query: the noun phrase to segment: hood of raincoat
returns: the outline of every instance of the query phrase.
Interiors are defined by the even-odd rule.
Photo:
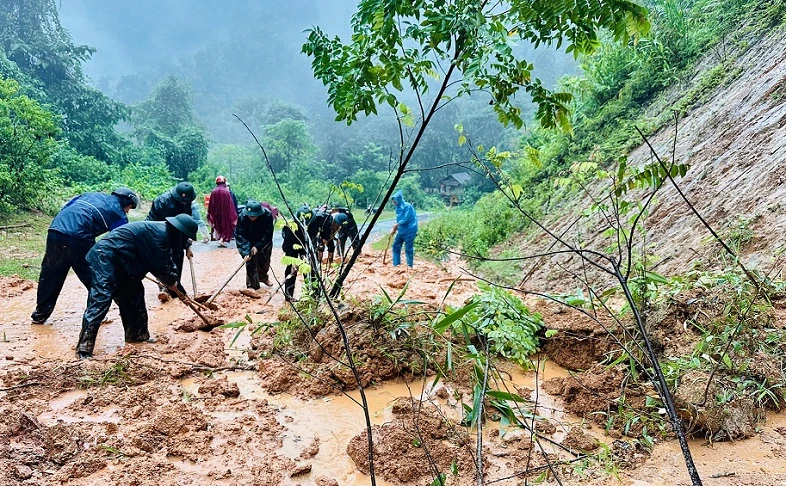
[[[395,202],[397,207],[401,207],[406,201],[404,200],[403,195],[401,190],[397,190],[393,195],[392,198]]]

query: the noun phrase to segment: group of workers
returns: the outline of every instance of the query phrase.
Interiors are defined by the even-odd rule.
[[[196,191],[190,182],[182,182],[155,199],[145,220],[128,223],[127,213],[139,205],[138,196],[130,189],[121,187],[111,193],[91,192],[75,197],[62,208],[49,227],[39,280],[36,307],[30,318],[33,324],[44,324],[53,311],[69,270],[73,268],[78,278],[88,290],[88,298],[76,351],[79,360],[92,357],[98,330],[106,316],[113,300],[117,303],[127,343],[151,341],[142,281],[149,272],[154,276],[160,287],[159,297],[163,302],[174,296],[181,297],[187,294],[181,283],[184,259],[194,257],[191,248],[199,230],[209,241],[196,204]],[[247,288],[258,290],[261,284],[272,286],[269,277],[274,227],[279,210],[268,203],[251,200],[239,211],[224,177],[218,176],[209,200],[207,218],[212,228],[213,237],[223,247],[235,238],[238,251],[245,261]],[[313,210],[305,204],[295,212],[295,220],[283,225],[283,254],[311,264],[311,273],[305,276],[308,282],[315,282],[326,248],[328,265],[333,262],[336,245],[343,258],[348,239],[354,252],[360,251],[358,226],[350,210],[344,207],[323,207]],[[399,265],[401,248],[405,246],[406,264],[412,267],[417,223],[415,211],[398,190],[392,199],[396,209],[395,239],[393,245],[393,266]],[[282,286],[287,302],[293,299],[298,266],[289,261]],[[96,237],[109,233],[97,242]]]

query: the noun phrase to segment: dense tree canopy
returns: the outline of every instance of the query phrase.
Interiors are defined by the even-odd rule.
[[[68,32],[60,25],[55,0],[6,0],[0,10],[0,46],[7,57],[26,78],[27,93],[43,103],[52,105],[57,113],[62,115],[59,121],[63,134],[75,149],[81,153],[109,162],[115,159],[123,142],[114,129],[115,124],[125,117],[126,111],[123,105],[112,100],[87,84],[81,66],[95,52],[92,47],[74,44]],[[12,74],[3,68],[0,62],[1,74],[8,76]]]
[[[207,159],[208,143],[204,128],[199,121],[193,107],[189,89],[172,75],[159,82],[147,99],[135,107],[133,120],[136,126],[135,135],[144,144],[158,151],[174,175],[181,179],[186,179],[189,173],[201,166]]]
[[[59,132],[53,115],[40,106],[40,104],[21,93],[17,82],[0,78],[0,209],[6,209],[30,204],[41,194],[45,192],[48,176],[43,167],[57,147],[55,137]]]

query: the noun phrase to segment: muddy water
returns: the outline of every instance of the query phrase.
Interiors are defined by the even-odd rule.
[[[303,449],[315,440],[319,439],[319,453],[308,461],[312,466],[311,474],[297,478],[307,482],[321,476],[333,478],[343,485],[368,485],[369,478],[358,471],[346,452],[347,445],[351,439],[365,429],[365,419],[360,404],[361,399],[358,392],[309,400],[305,400],[285,394],[270,395],[261,388],[257,374],[253,372],[227,372],[221,374],[237,384],[242,398],[250,400],[265,400],[278,410],[277,421],[287,429],[281,436],[284,443],[279,453],[296,461]],[[377,426],[394,419],[389,407],[396,398],[409,396],[439,404],[446,416],[458,421],[462,412],[461,404],[451,397],[446,400],[436,399],[435,389],[423,393],[420,383],[407,384],[398,382],[390,382],[383,385],[365,390],[372,423]],[[504,390],[506,385],[513,393],[516,386],[533,390],[531,399],[538,399],[538,412],[541,416],[562,422],[578,418],[566,416],[544,393],[538,391],[538,385],[545,379],[557,376],[567,376],[567,371],[549,362],[543,362],[537,374],[533,371],[525,372],[515,369],[502,373],[505,379],[504,386],[497,387]],[[234,410],[227,412],[208,412],[215,420],[223,421],[237,420],[250,413],[246,410]],[[198,394],[199,380],[190,378],[181,382],[182,389],[193,396]],[[175,459],[172,463],[186,473],[198,466]],[[484,430],[484,435],[498,428],[498,424],[489,423]],[[376,484],[390,484],[378,479]]]
[[[365,421],[362,409],[353,399],[360,402],[359,393],[353,392],[347,395],[319,398],[307,401],[286,394],[270,395],[261,388],[256,372],[229,372],[224,374],[230,382],[237,383],[242,397],[251,400],[267,400],[269,404],[279,409],[277,419],[287,430],[282,434],[283,446],[279,453],[296,461],[303,448],[309,445],[315,438],[319,440],[319,453],[308,462],[313,466],[310,474],[298,478],[306,481],[313,480],[322,475],[336,479],[341,485],[368,484],[368,477],[358,472],[346,452],[347,445],[352,438],[365,429]],[[365,390],[372,423],[378,425],[390,420],[392,416],[388,408],[391,401],[398,397],[410,395],[409,389],[403,383],[388,383],[381,387]],[[245,412],[210,412],[214,419],[224,421],[235,420]],[[194,379],[182,380],[182,389],[195,395],[199,386]],[[384,485],[389,484],[377,479],[377,484]],[[412,390],[413,394],[417,395],[417,390]],[[181,467],[176,460],[175,465]]]

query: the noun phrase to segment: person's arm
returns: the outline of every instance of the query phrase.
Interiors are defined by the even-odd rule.
[[[178,278],[177,267],[172,257],[172,251],[183,251],[180,248],[174,249],[169,246],[167,238],[160,240],[156,240],[152,248],[152,253],[146,257],[152,264],[150,272],[158,278],[162,283],[168,287],[176,286],[178,282]]]
[[[150,210],[145,220],[152,221],[163,221],[164,219],[162,215],[161,209],[161,198],[159,197],[153,200]]]
[[[125,215],[121,218],[117,218],[119,219],[113,223],[109,229],[110,231],[115,229],[128,223],[128,219]]]
[[[251,243],[248,238],[246,234],[247,229],[246,220],[241,219],[235,229],[235,237],[238,250],[241,256],[245,257],[249,255],[251,251]]]
[[[402,220],[398,222],[399,225],[408,226],[412,225],[416,221],[416,217],[414,207],[409,203],[405,208],[402,216]]]
[[[274,230],[274,224],[272,215],[266,215],[262,223],[263,228],[262,233],[262,238],[260,242],[257,246],[259,251],[261,251],[269,245],[272,245],[273,234]]]

